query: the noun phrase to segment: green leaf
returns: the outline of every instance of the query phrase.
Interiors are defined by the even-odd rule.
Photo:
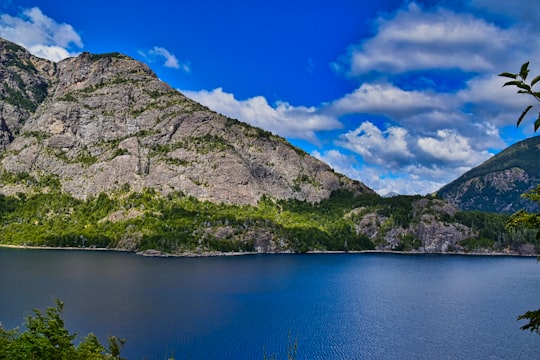
[[[521,67],[519,75],[523,80],[526,80],[528,74],[530,70],[528,68],[529,62],[525,62]]]
[[[518,80],[513,80],[515,81],[510,81],[505,83],[502,87],[511,85],[520,86],[522,83],[523,85],[523,82]]]
[[[511,78],[516,79],[518,75],[517,74],[513,74],[508,72],[504,72],[499,74],[498,75],[498,76]]]
[[[531,92],[531,90],[530,86],[524,83],[520,83],[522,84],[515,85],[518,87],[525,90],[529,93]]]
[[[516,126],[519,127],[519,126],[523,119],[531,108],[534,106],[530,105],[525,108],[525,109],[522,113],[517,122]]]
[[[540,75],[537,76],[532,80],[530,85],[531,87],[535,85],[539,80],[540,82]]]
[[[534,125],[534,132],[536,132],[540,127],[540,113],[539,116],[535,122]]]

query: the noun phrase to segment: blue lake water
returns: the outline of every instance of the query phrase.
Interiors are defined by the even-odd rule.
[[[0,320],[5,328],[19,327],[32,308],[44,309],[54,304],[53,299],[58,298],[65,302],[64,318],[68,329],[83,335],[93,331],[105,343],[109,334],[128,339],[122,354],[129,359],[165,359],[168,354],[180,359],[263,359],[265,353],[285,359],[289,336],[298,343],[298,359],[536,359],[540,351],[540,336],[519,330],[518,314],[540,307],[540,267],[535,258],[371,254],[278,255],[201,258],[149,258],[126,253],[104,252],[8,249],[0,247]]]

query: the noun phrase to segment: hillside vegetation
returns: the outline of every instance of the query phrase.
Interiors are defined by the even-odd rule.
[[[133,193],[127,185],[124,190],[111,195],[103,194],[82,201],[48,186],[48,191],[31,195],[19,194],[15,196],[0,195],[0,243],[24,246],[72,247],[81,248],[106,248],[140,252],[152,255],[203,255],[229,253],[262,253],[285,252],[383,250],[426,252],[498,252],[532,254],[540,250],[540,244],[530,232],[504,229],[507,216],[477,212],[460,212],[446,206],[443,201],[415,196],[403,196],[384,198],[371,194],[356,196],[349,192],[335,192],[330,198],[314,204],[296,200],[277,200],[264,196],[256,206],[218,204],[177,193],[164,196],[152,189]]]

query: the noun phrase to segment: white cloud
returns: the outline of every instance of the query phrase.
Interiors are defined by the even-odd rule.
[[[77,54],[70,50],[72,46],[79,48],[84,47],[81,38],[71,25],[63,23],[59,24],[54,20],[43,14],[39,8],[35,7],[30,9],[25,10],[20,17],[14,17],[7,14],[0,15],[0,37],[14,42],[26,48],[34,55],[54,61],[58,61]]]
[[[469,103],[488,104],[490,107],[496,104],[509,108],[513,110],[520,108],[530,99],[528,96],[515,96],[516,92],[516,87],[503,87],[502,85],[510,79],[501,77],[496,74],[491,74],[486,76],[478,76],[468,81],[466,88],[456,93],[456,96],[459,101],[463,103]],[[511,70],[518,70],[516,69],[508,69]]]
[[[325,162],[331,166],[334,170],[339,172],[344,173],[351,170],[350,169],[354,166],[359,164],[356,158],[352,156],[348,156],[335,149],[325,151],[323,154],[316,150],[311,153],[311,155]]]
[[[383,195],[393,192],[401,194],[427,194],[435,192],[447,183],[455,178],[450,172],[439,169],[429,169],[424,167],[412,165],[406,167],[402,169],[391,170],[383,166],[372,164],[360,164],[353,155],[346,155],[335,149],[323,152],[313,151],[311,155],[327,163],[336,171],[354,179],[361,181],[381,195]]]
[[[408,133],[404,128],[398,127],[390,127],[384,132],[367,120],[361,124],[357,129],[342,134],[336,144],[337,145],[352,151],[360,155],[368,163],[383,165],[387,167],[394,167],[399,166],[398,164],[406,159],[410,159],[413,155],[409,150],[406,138]]]
[[[429,11],[423,9],[413,1],[407,8],[400,10],[391,17],[379,18],[376,23],[377,32],[374,37],[350,48],[348,54],[344,60],[345,64],[336,65],[347,68],[348,75],[357,76],[374,72],[381,74],[394,74],[417,70],[440,69],[458,69],[469,72],[477,72],[496,71],[502,59],[508,59],[516,55],[515,50],[517,44],[526,45],[527,39],[514,29],[502,29],[489,22],[468,14],[457,13],[440,7]],[[514,49],[510,53],[507,49]]]
[[[162,64],[166,67],[177,69],[181,69],[186,72],[190,72],[190,68],[189,63],[180,63],[175,55],[171,54],[168,50],[162,47],[156,46],[146,53],[148,54],[140,53],[151,60],[157,57],[162,58],[166,61]]]
[[[436,109],[444,111],[450,108],[453,104],[452,98],[442,94],[431,93],[427,91],[406,91],[394,85],[387,83],[364,83],[352,93],[346,95],[329,105],[329,111],[340,115],[354,113],[373,113],[387,116],[391,118],[401,118],[415,114],[429,112],[436,110]]]
[[[535,105],[536,103],[533,98],[527,95],[517,95],[515,87],[501,87],[507,80],[494,74],[492,75],[475,77],[467,82],[467,87],[454,95],[458,102],[468,107],[470,112],[474,114],[478,119],[482,119],[489,122],[491,125],[500,126],[514,125],[522,110],[529,104]],[[517,72],[515,69],[507,69],[510,71]],[[537,72],[533,71],[534,75]]]
[[[437,137],[422,137],[417,140],[418,147],[428,155],[444,162],[448,162],[459,163],[463,165],[473,166],[477,165],[491,156],[491,154],[485,150],[481,151],[476,150],[470,145],[469,140],[452,130],[446,129],[437,131]]]
[[[76,54],[71,54],[64,48],[57,46],[47,46],[39,44],[40,45],[35,45],[27,48],[29,52],[38,57],[47,59],[56,62],[74,55]]]
[[[522,110],[530,101],[525,96],[515,96],[515,89],[501,88],[505,80],[496,75],[504,71],[517,72],[521,64],[540,51],[540,37],[535,28],[519,22],[514,26],[502,27],[479,17],[487,12],[510,16],[523,15],[523,9],[530,5],[531,11],[540,7],[537,3],[529,0],[517,0],[511,6],[499,1],[473,0],[464,2],[463,9],[476,8],[476,12],[458,13],[436,5],[430,9],[413,2],[393,14],[377,19],[373,37],[349,48],[349,53],[341,65],[346,67],[349,74],[363,77],[365,81],[354,91],[332,102],[327,108],[335,116],[350,114],[369,114],[387,117],[393,124],[406,128],[410,134],[432,134],[441,129],[451,129],[471,138],[478,134],[478,141],[488,146],[499,147],[504,144],[493,128],[513,125]],[[437,81],[446,81],[456,86],[456,81],[461,81],[462,90],[437,92]],[[406,90],[401,87],[414,88],[419,82],[433,90]],[[532,62],[531,67],[534,74],[540,73],[540,65]],[[459,72],[440,72],[458,68]],[[514,6],[521,9],[504,10]]]
[[[335,117],[354,114],[368,114],[386,117],[398,126],[404,127],[412,134],[433,133],[442,128],[450,128],[468,136],[480,136],[485,144],[501,146],[502,141],[493,141],[500,136],[498,132],[493,131],[495,127],[514,125],[517,117],[524,107],[531,102],[531,98],[522,95],[516,97],[516,91],[507,87],[503,88],[504,79],[496,75],[474,77],[466,82],[464,89],[451,93],[438,93],[432,90],[405,90],[389,83],[363,83],[359,88],[337,100],[324,106],[324,110]]]
[[[416,194],[424,195],[431,194],[435,192],[448,183],[449,182],[436,181],[416,176],[412,173],[385,173],[383,169],[382,173],[379,169],[373,168],[368,170],[376,175],[378,175],[376,181],[371,183],[371,188],[381,195],[385,195],[391,193],[395,193],[407,195]]]
[[[233,94],[224,92],[222,88],[218,88],[211,91],[181,91],[188,97],[212,109],[229,117],[238,119],[242,121],[269,131],[284,137],[306,140],[316,144],[318,143],[316,132],[332,130],[341,128],[342,124],[334,117],[322,114],[315,107],[293,106],[285,102],[278,102],[273,106],[269,105],[266,99],[262,96],[258,96],[243,100],[236,99]]]
[[[424,136],[417,132],[411,132],[401,127],[391,126],[384,130],[380,129],[371,122],[365,121],[357,129],[349,131],[341,135],[339,139],[335,141],[335,145],[353,153],[346,156],[337,149],[329,150],[323,153],[313,152],[313,155],[328,163],[337,171],[361,181],[381,194],[396,192],[404,194],[424,194],[431,193],[453,180],[463,173],[478,165],[492,156],[485,148],[483,144],[459,134],[454,129],[439,130],[434,136]],[[355,153],[361,157],[361,161],[353,161]],[[499,134],[492,128],[488,128],[485,132]]]

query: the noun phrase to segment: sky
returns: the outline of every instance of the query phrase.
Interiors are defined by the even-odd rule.
[[[230,1],[185,0],[124,1],[2,0],[0,7],[0,36],[24,46],[35,55],[55,61],[87,51],[93,53],[120,52],[148,64],[161,79],[191,98],[222,114],[273,132],[327,163],[336,171],[361,181],[379,193],[422,194],[432,193],[510,145],[533,135],[534,108],[518,129],[515,123],[523,108],[535,101],[503,85],[506,80],[496,74],[503,72],[518,72],[522,63],[530,61],[531,77],[540,73],[540,0],[437,0],[415,1],[391,0],[366,1],[350,0],[321,1],[317,0]]]

